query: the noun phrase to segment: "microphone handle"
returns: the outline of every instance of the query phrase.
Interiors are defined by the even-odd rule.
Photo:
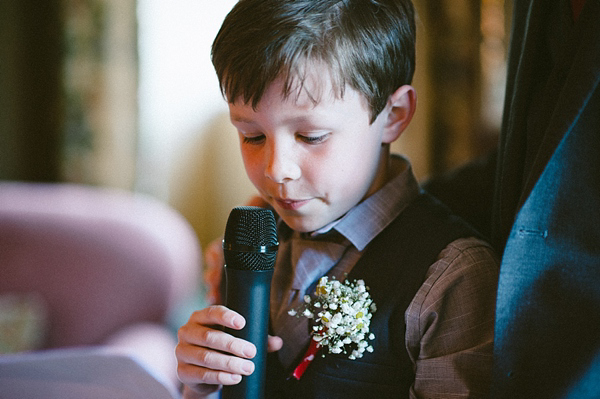
[[[227,307],[241,314],[246,320],[246,325],[240,330],[224,329],[227,333],[253,343],[257,350],[256,356],[252,359],[255,365],[255,370],[251,375],[242,377],[241,382],[235,385],[224,386],[222,392],[222,399],[263,399],[266,379],[266,365],[270,288],[273,269],[258,271],[233,269],[226,266],[226,290],[227,296],[226,301]]]

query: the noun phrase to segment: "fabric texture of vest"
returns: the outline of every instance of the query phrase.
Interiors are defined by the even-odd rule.
[[[447,245],[458,238],[480,236],[466,222],[450,213],[448,209],[429,194],[423,193],[414,201],[381,233],[369,244],[363,255],[347,277],[351,280],[363,279],[368,287],[377,309],[371,322],[371,330],[375,335],[375,341],[370,341],[374,349],[373,353],[365,352],[362,358],[350,361],[346,355],[327,354],[324,358],[318,354],[299,381],[289,378],[290,371],[283,370],[277,359],[277,353],[269,354],[268,359],[266,398],[298,398],[347,399],[372,397],[380,399],[408,397],[409,389],[414,380],[414,370],[405,346],[405,312],[425,278],[426,272]]]

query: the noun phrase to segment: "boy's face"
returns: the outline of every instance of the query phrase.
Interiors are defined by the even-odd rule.
[[[310,232],[318,229],[341,217],[362,200],[380,188],[385,182],[388,150],[382,145],[384,141],[385,110],[371,125],[369,111],[365,99],[353,89],[346,87],[343,98],[335,98],[327,68],[315,68],[311,78],[307,79],[298,98],[292,93],[287,100],[282,97],[282,81],[276,81],[266,91],[256,109],[240,101],[229,104],[231,120],[239,133],[241,150],[246,171],[250,179],[261,195],[275,210],[288,226],[300,232]],[[320,100],[316,105],[311,101],[310,93]]]

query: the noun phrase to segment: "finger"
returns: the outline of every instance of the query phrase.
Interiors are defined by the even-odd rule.
[[[184,384],[194,388],[195,391],[201,391],[208,392],[221,385],[233,385],[238,383],[242,380],[242,375],[218,370],[214,370],[190,364],[180,364],[177,370],[178,377]]]
[[[269,334],[267,344],[267,350],[268,352],[272,352],[277,351],[281,349],[283,345],[283,341],[280,337],[276,336],[270,336]]]
[[[217,325],[227,327],[236,330],[240,330],[245,326],[246,322],[243,316],[236,312],[221,305],[213,305],[198,311],[194,312],[190,318],[190,322],[206,326],[213,325]]]
[[[253,362],[249,360],[210,349],[187,344],[179,344],[176,348],[176,355],[178,362],[178,366],[188,365],[200,367],[203,370],[221,371],[232,374],[249,375],[253,372],[255,367]]]
[[[221,303],[221,298],[220,291],[222,276],[222,268],[217,269],[209,269],[205,271],[204,278],[207,290],[206,297],[206,301],[210,304],[216,304]]]
[[[226,327],[235,330],[239,330],[245,326],[245,321],[244,317],[232,310],[220,305],[214,305],[194,313],[187,324],[181,328],[179,332],[183,341],[229,353],[242,357],[251,358],[256,355],[256,347],[251,343],[240,338],[235,337],[222,331],[207,327],[211,325],[216,325]]]
[[[178,346],[187,353],[195,348],[209,350],[218,351],[244,358],[253,358],[256,354],[256,347],[252,343],[236,337],[222,331],[201,325],[188,323],[180,328],[178,332],[178,337],[179,341]],[[185,361],[192,361],[189,358]],[[193,353],[194,357],[198,354]],[[189,349],[187,345],[191,345]]]
[[[222,243],[223,238],[221,236],[220,238],[213,240],[208,246],[205,251],[205,269],[222,269],[224,265],[224,253]]]

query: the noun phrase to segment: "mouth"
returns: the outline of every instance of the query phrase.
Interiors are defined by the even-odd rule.
[[[310,201],[309,199],[302,200],[284,199],[275,199],[275,201],[280,208],[286,210],[292,210],[294,211],[299,209]]]

